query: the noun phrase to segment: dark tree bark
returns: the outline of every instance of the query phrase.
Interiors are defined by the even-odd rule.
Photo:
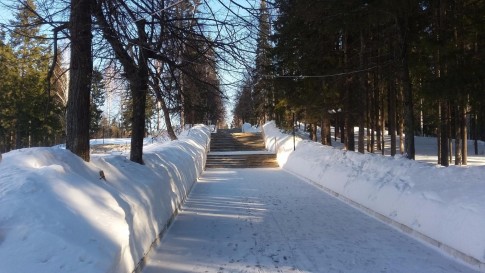
[[[358,124],[359,128],[358,137],[358,152],[363,154],[365,151],[365,133],[364,129],[365,125],[366,94],[367,90],[366,85],[366,73],[359,74],[359,92],[358,97],[361,102],[357,104],[358,106]],[[365,48],[364,35],[362,29],[360,32],[360,45],[359,56],[360,68],[363,69],[364,67],[364,54]]]
[[[92,43],[92,36],[91,32],[92,24],[91,16],[92,6],[92,0],[71,0],[70,30],[71,42],[70,65],[70,75],[68,99],[67,112],[66,116],[67,120],[67,129],[66,148],[86,161],[90,161],[89,140],[90,106],[90,101],[91,77],[93,68],[91,47]]]
[[[441,150],[440,159],[440,164],[443,166],[449,166],[449,139],[448,137],[449,119],[448,109],[449,111],[448,103],[445,101],[440,102],[440,103],[441,114],[440,121],[440,152]]]
[[[383,150],[381,139],[381,130],[382,126],[381,119],[381,111],[380,102],[381,98],[379,88],[379,78],[377,72],[374,77],[374,114],[376,137],[377,150],[381,151],[382,150]]]
[[[130,86],[132,98],[132,130],[131,141],[130,160],[138,163],[143,164],[143,140],[145,136],[145,130],[146,104],[149,80],[148,67],[144,65],[139,65],[136,73],[127,77],[130,83]],[[143,52],[138,57],[140,63],[146,62]]]
[[[328,112],[324,111],[323,116],[322,114],[321,131],[321,142],[324,146],[325,145],[331,146],[331,142],[330,119]]]
[[[463,165],[467,165],[468,144],[467,139],[468,141],[467,128],[466,109],[466,106],[462,106],[460,110],[460,117],[459,117],[461,121],[461,129],[462,149],[462,163]]]
[[[398,20],[401,52],[401,78],[403,86],[404,96],[404,122],[405,144],[405,153],[407,158],[415,160],[415,152],[414,129],[414,114],[413,93],[411,81],[409,76],[408,51],[409,43],[408,39],[409,33],[408,27],[409,22],[408,18],[399,18]]]
[[[460,117],[461,112],[460,107],[457,102],[454,106],[455,120],[455,161],[454,165],[462,165],[462,138],[461,140],[462,135],[461,128],[462,130],[461,121],[461,115]]]
[[[382,93],[380,104],[381,103],[380,119],[381,129],[381,151],[382,155],[385,155],[385,105],[384,90]]]
[[[395,156],[396,152],[396,87],[394,77],[393,79],[392,74],[389,78],[388,90],[389,100],[389,105],[388,112],[389,110],[388,123],[389,123],[388,132],[390,136],[390,144],[391,150],[390,152],[391,156]]]

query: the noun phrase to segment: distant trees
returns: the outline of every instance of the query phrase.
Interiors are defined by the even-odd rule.
[[[214,11],[206,2],[196,1],[149,0],[135,1],[75,0],[58,2],[45,0],[36,1],[42,9],[36,10],[31,0],[21,0],[18,5],[31,13],[36,22],[17,25],[24,28],[44,26],[42,35],[52,30],[54,35],[47,38],[54,42],[54,49],[58,48],[58,39],[68,43],[71,52],[69,74],[60,66],[63,56],[54,50],[54,56],[45,57],[46,64],[52,63],[51,68],[43,71],[44,75],[48,75],[45,103],[55,103],[52,107],[42,107],[54,113],[56,118],[67,116],[67,121],[53,123],[66,127],[67,136],[66,147],[84,159],[89,161],[89,134],[95,134],[100,126],[111,127],[125,124],[131,126],[125,132],[132,137],[130,157],[132,161],[142,163],[143,140],[152,124],[153,117],[159,118],[162,111],[170,138],[177,139],[171,124],[178,118],[182,127],[187,123],[221,123],[225,117],[225,96],[220,80],[219,69],[223,63],[227,68],[247,61],[242,53],[247,49],[245,42],[252,33],[245,27],[252,23],[232,9],[251,11],[251,6],[245,7],[236,1],[220,2],[221,9]],[[116,122],[100,115],[99,105],[103,100],[103,85],[100,79],[104,76],[93,70],[93,58],[103,71],[104,66],[120,68],[113,74],[126,84],[121,89],[121,97],[128,99]],[[18,6],[8,6],[9,0],[0,0],[2,4],[14,10]],[[15,130],[5,134],[5,139],[13,140],[11,135]],[[220,19],[220,11],[226,12],[224,19]],[[8,55],[8,50],[2,47],[2,54]],[[68,82],[69,86],[68,96],[65,87]],[[70,75],[70,80],[66,81],[66,75]],[[2,127],[0,132],[8,132]],[[42,52],[49,52],[46,47]]]
[[[153,92],[164,113],[169,133],[172,139],[176,138],[171,127],[170,112],[168,106],[170,102],[170,92],[174,86],[179,93],[179,105],[184,120],[192,123],[208,121],[209,116],[217,118],[214,113],[221,112],[221,94],[215,68],[215,58],[214,49],[217,44],[206,36],[203,27],[195,16],[199,4],[197,0],[192,3],[164,1],[137,1],[135,6],[129,1],[100,1],[95,2],[94,15],[102,36],[109,43],[116,59],[123,68],[123,76],[127,79],[130,92],[131,120],[131,145],[130,160],[135,162],[142,163],[143,138],[146,134],[147,103],[149,91]],[[167,79],[176,85],[166,83]]]
[[[257,124],[258,122],[258,116],[255,111],[255,103],[253,97],[253,80],[248,74],[241,87],[235,97],[235,104],[232,112],[233,116],[233,125],[237,127],[241,127],[244,123]]]
[[[0,150],[5,151],[26,147],[45,145],[53,145],[63,137],[63,131],[61,119],[63,111],[63,106],[61,102],[54,98],[58,93],[47,90],[47,73],[51,56],[47,46],[46,39],[40,32],[40,23],[34,12],[36,8],[33,1],[29,0],[22,4],[17,4],[17,10],[14,20],[10,22],[13,31],[7,36],[5,32],[0,33],[0,65],[1,69],[0,82]]]
[[[429,1],[423,0],[397,1],[301,1],[275,0],[272,7],[277,11],[273,26],[271,60],[263,60],[272,67],[269,71],[261,72],[261,57],[257,54],[255,75],[261,74],[272,75],[272,81],[274,110],[259,107],[265,99],[257,99],[251,116],[243,119],[271,116],[283,127],[291,123],[292,113],[308,124],[312,139],[317,125],[322,127],[322,143],[330,145],[330,123],[336,126],[335,133],[339,135],[348,150],[357,150],[362,153],[380,151],[384,154],[384,146],[389,144],[391,156],[399,152],[413,160],[415,155],[414,134],[438,136],[439,164],[446,166],[450,163],[454,149],[455,164],[466,164],[467,139],[484,138],[483,107],[485,99],[484,79],[485,75],[483,49],[485,39],[481,14],[485,13],[485,3],[481,1]],[[242,118],[242,106],[249,97],[256,99],[261,93],[258,86],[260,77],[256,77],[250,97],[247,86],[242,86],[233,115]],[[266,48],[258,37],[258,53]],[[384,141],[384,134],[390,134],[390,144]],[[359,127],[359,135],[355,136],[354,127]],[[263,114],[257,113],[262,108]]]
[[[105,83],[103,75],[99,70],[95,69],[93,72],[92,79],[90,99],[90,138],[93,138],[95,134],[101,130],[103,125],[101,124],[103,111],[101,110],[101,106],[105,103],[106,88]]]

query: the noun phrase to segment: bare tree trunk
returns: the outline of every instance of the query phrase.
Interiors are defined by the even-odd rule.
[[[390,152],[391,156],[395,156],[396,152],[396,90],[395,81],[394,79],[391,75],[389,78],[388,92],[389,96],[389,110],[388,108],[389,113],[388,120],[389,126],[388,130],[389,130],[390,139],[391,143],[390,144],[391,150]]]
[[[357,91],[359,92],[358,97],[360,101],[358,104],[358,123],[359,127],[358,138],[358,153],[365,153],[365,133],[364,129],[365,125],[365,114],[366,90],[367,92],[366,85],[366,74],[362,73],[359,77],[359,83],[360,87]],[[365,47],[363,31],[361,29],[360,34],[360,47],[359,54],[360,64],[360,68],[363,69],[364,65],[364,53]]]
[[[319,124],[315,123],[313,125],[314,130],[313,128],[314,134],[314,139],[312,139],[316,142],[318,141],[318,137],[317,133],[318,129],[318,125]]]
[[[383,126],[381,122],[381,111],[380,102],[381,98],[379,90],[378,81],[378,75],[376,74],[374,78],[375,79],[374,88],[374,117],[376,126],[375,128],[376,134],[376,138],[377,150],[381,151],[383,149],[381,139],[381,129]]]
[[[331,146],[331,140],[330,119],[329,115],[327,111],[324,111],[322,116],[321,129],[321,142],[324,146],[325,145]]]
[[[441,149],[440,164],[443,166],[449,166],[449,151],[448,124],[449,124],[448,119],[449,118],[448,111],[448,107],[447,102],[443,101],[441,101],[441,114],[440,121],[441,119],[440,134],[440,143]]]
[[[461,128],[462,130],[461,121],[461,115],[460,117],[461,112],[461,108],[459,104],[458,103],[454,106],[455,118],[455,165],[462,165],[462,148],[461,144],[463,143],[461,139],[462,135]]]
[[[437,164],[441,164],[441,158],[442,154],[441,145],[441,108],[441,102],[439,102],[438,105],[438,127],[436,128],[437,138],[437,154],[438,160]]]
[[[367,152],[373,152],[374,148],[373,146],[374,144],[374,126],[372,118],[373,116],[373,107],[372,102],[373,90],[369,84],[366,84],[366,102],[365,115],[366,121],[365,121],[367,129],[366,128],[367,144]],[[368,72],[367,77],[370,82],[371,79],[371,74],[369,73]]]
[[[365,118],[363,115],[359,115],[359,123],[358,142],[358,152],[364,154],[365,152]]]
[[[132,132],[131,139],[130,160],[139,164],[143,164],[143,140],[145,136],[145,120],[146,104],[148,85],[148,72],[141,68],[136,78],[130,79],[131,86],[130,86],[132,97]]]
[[[414,113],[413,92],[411,82],[409,75],[408,52],[408,23],[409,25],[408,18],[404,17],[397,20],[400,27],[399,35],[400,33],[401,55],[401,77],[403,85],[404,91],[404,127],[406,139],[405,140],[405,149],[406,157],[410,159],[415,159],[414,125]]]
[[[453,137],[452,130],[452,126],[451,119],[453,107],[452,109],[452,104],[449,100],[448,102],[448,128],[447,132],[448,136],[448,148],[449,162],[451,163],[453,160],[453,143],[452,139]]]
[[[334,135],[334,141],[337,141],[337,137],[341,138],[340,137],[340,114],[341,113],[337,112],[335,114],[335,118]]]
[[[478,114],[475,114],[474,116],[474,120],[473,124],[474,124],[473,128],[474,142],[474,154],[477,155],[478,155]]]
[[[347,134],[345,130],[345,113],[343,117],[342,116],[343,113],[339,113],[339,125],[340,131],[339,138],[340,136],[340,141],[343,145],[345,142],[346,134]]]
[[[381,142],[381,149],[382,155],[385,155],[385,107],[384,96],[381,96],[381,109],[380,113],[381,133],[381,137],[382,141]]]
[[[397,130],[399,137],[399,151],[401,155],[405,153],[404,136],[404,126],[403,107],[403,92],[402,88],[399,88],[398,97],[398,103],[397,107],[398,111],[397,120]]]
[[[467,123],[466,112],[467,108],[466,103],[461,107],[460,111],[459,118],[461,121],[461,128],[462,150],[462,163],[463,165],[467,165],[468,146]]]
[[[68,101],[66,117],[67,121],[66,142],[66,148],[86,161],[90,161],[89,140],[90,106],[90,96],[92,68],[92,54],[91,50],[92,38],[91,30],[92,24],[91,14],[92,8],[92,0],[71,0],[70,31],[71,42],[70,59],[70,73]]]
[[[369,152],[374,153],[375,149],[375,134],[377,130],[376,121],[377,121],[374,117],[376,116],[375,111],[374,88],[369,92],[368,109],[369,114],[368,115],[368,121],[370,129],[370,147]]]

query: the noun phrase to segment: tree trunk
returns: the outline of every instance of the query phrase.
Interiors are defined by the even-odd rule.
[[[410,159],[415,159],[414,125],[414,115],[413,92],[411,82],[409,75],[408,52],[408,38],[409,34],[408,27],[408,18],[403,17],[398,20],[400,27],[400,41],[402,53],[401,58],[401,77],[403,85],[404,91],[404,127],[406,139],[405,140],[405,149],[406,157]]]
[[[449,166],[449,149],[448,126],[449,122],[448,121],[449,116],[448,113],[448,109],[449,109],[447,104],[445,101],[441,101],[440,104],[441,111],[440,124],[441,122],[440,129],[440,148],[441,146],[440,164],[443,166]]]
[[[366,108],[365,112],[366,124],[367,130],[366,128],[367,144],[367,152],[373,152],[374,148],[373,149],[374,141],[374,127],[372,118],[373,116],[372,96],[373,94],[369,88],[369,85],[367,85],[366,92]],[[370,81],[371,75],[372,74],[368,74],[368,78]]]
[[[358,142],[358,152],[364,154],[365,152],[365,118],[363,115],[359,115],[359,123]]]
[[[130,160],[139,164],[143,164],[143,140],[145,136],[145,118],[146,104],[148,85],[148,70],[143,69],[139,69],[137,75],[138,77],[130,79],[130,86],[132,98],[132,132],[131,139]]]
[[[463,165],[467,165],[468,151],[468,142],[467,125],[466,110],[466,105],[463,105],[460,112],[461,125],[462,153],[462,163]]]
[[[399,137],[399,151],[401,155],[405,153],[404,144],[404,127],[403,106],[403,95],[402,88],[399,88],[398,97],[397,110],[398,108],[397,123],[397,130]]]
[[[340,118],[339,116],[340,114],[341,113],[337,112],[335,114],[335,118],[334,135],[334,139],[335,143],[337,141],[337,137],[341,138],[340,137],[340,126],[339,122]]]
[[[136,68],[136,72],[128,76],[131,87],[133,113],[132,114],[132,134],[131,139],[130,160],[143,165],[143,142],[145,135],[146,102],[149,84],[149,75],[148,60],[146,56],[146,49],[143,44],[148,40],[145,31],[145,25],[146,23],[143,19],[136,22],[138,37],[139,49],[137,60],[138,65]]]
[[[389,107],[388,111],[389,111],[388,121],[389,125],[388,132],[390,136],[390,141],[391,141],[390,145],[391,149],[390,154],[391,156],[395,156],[396,152],[396,90],[395,81],[394,79],[391,75],[389,78],[388,92],[389,96]]]
[[[330,123],[330,119],[329,115],[327,111],[324,111],[323,116],[322,114],[321,131],[321,143],[324,145],[331,146],[331,132],[330,127],[331,127]]]
[[[452,137],[453,139],[452,129],[452,125],[451,120],[453,107],[452,109],[452,103],[450,102],[448,102],[448,128],[447,132],[448,140],[448,148],[449,162],[450,164],[453,160],[453,144]]]
[[[364,154],[365,152],[365,133],[364,129],[365,125],[366,90],[367,92],[366,85],[366,73],[361,73],[358,77],[359,85],[361,87],[356,90],[360,93],[357,96],[359,100],[359,104],[353,104],[358,106],[358,123],[359,127],[358,138],[358,152]],[[360,51],[359,49],[360,68],[363,69],[364,67],[364,53],[365,49],[364,36],[362,29],[360,32]]]
[[[457,102],[454,107],[455,117],[455,165],[462,165],[462,148],[461,144],[463,143],[461,139],[462,135],[461,128],[462,130],[461,121],[461,116],[460,118],[461,111],[460,106]]]
[[[385,155],[385,107],[384,96],[381,96],[381,109],[380,113],[381,133],[381,151],[382,155]]]
[[[379,82],[377,72],[374,78],[374,108],[374,114],[375,124],[376,138],[377,150],[382,151],[383,147],[382,148],[381,135],[381,128],[383,127],[381,121],[381,111],[380,102],[381,98],[379,90],[379,85],[378,87]]]
[[[474,120],[473,124],[474,124],[473,128],[474,148],[474,154],[477,155],[478,155],[478,114],[476,114],[475,113],[473,121]]]
[[[438,106],[438,119],[437,117],[438,123],[438,127],[436,128],[436,132],[437,138],[436,136],[437,142],[437,155],[438,159],[437,164],[441,164],[441,157],[442,153],[441,148],[441,104],[439,101]]]
[[[91,31],[92,21],[91,16],[92,4],[92,0],[71,0],[70,31],[71,42],[70,57],[70,73],[68,100],[66,117],[67,121],[66,142],[66,148],[86,161],[90,161],[89,140],[90,106],[90,101],[91,77],[93,68],[91,47],[92,43],[92,36]]]
[[[345,142],[345,138],[346,134],[345,127],[345,113],[342,117],[343,113],[339,113],[339,125],[340,131],[339,138],[340,136],[340,141],[343,145]]]

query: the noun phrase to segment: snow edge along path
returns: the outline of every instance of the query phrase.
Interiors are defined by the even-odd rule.
[[[282,168],[315,184],[327,192],[404,232],[435,247],[480,271],[485,272],[485,199],[485,182],[482,177],[485,172],[485,167],[450,167],[446,168],[424,164],[400,157],[391,158],[372,154],[361,154],[325,146],[315,142],[303,140],[297,137],[295,143],[297,150],[293,151],[293,137],[280,132],[273,122],[268,122],[262,127],[267,150],[277,153],[278,163]]]
[[[181,137],[176,141],[151,144],[144,147],[144,165],[134,163],[121,155],[93,155],[90,162],[85,162],[67,150],[56,148],[33,148],[16,150],[4,154],[0,167],[0,249],[1,273],[19,272],[59,273],[63,272],[80,273],[126,273],[139,271],[145,257],[167,227],[201,173],[205,164],[207,147],[210,140],[210,130],[204,126],[196,126],[190,130],[189,135]],[[106,180],[101,180],[101,169]]]

